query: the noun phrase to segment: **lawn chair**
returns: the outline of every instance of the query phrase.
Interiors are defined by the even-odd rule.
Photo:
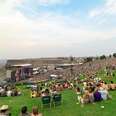
[[[61,102],[62,98],[61,94],[55,94],[53,97],[53,103],[55,108],[56,105],[60,105],[62,101]]]
[[[42,108],[45,106],[49,106],[51,109],[51,96],[45,96],[43,97],[42,98]]]

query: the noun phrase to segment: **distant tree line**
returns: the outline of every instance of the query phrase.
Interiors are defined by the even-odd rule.
[[[104,60],[108,58],[116,58],[116,53],[112,53],[114,54],[110,54],[109,56],[103,55],[95,57],[88,57],[84,58],[84,62],[86,63],[87,62],[92,62],[92,61],[100,59],[100,60]]]

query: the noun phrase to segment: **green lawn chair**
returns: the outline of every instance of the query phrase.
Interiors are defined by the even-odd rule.
[[[45,96],[43,97],[42,98],[42,108],[45,106],[49,106],[51,109],[51,96]]]
[[[62,98],[61,94],[55,94],[53,97],[53,101],[54,107],[57,105],[61,105],[62,101]]]

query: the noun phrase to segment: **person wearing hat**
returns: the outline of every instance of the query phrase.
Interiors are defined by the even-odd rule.
[[[0,116],[11,116],[11,113],[10,115],[8,105],[3,105],[2,107],[1,105],[0,112]]]

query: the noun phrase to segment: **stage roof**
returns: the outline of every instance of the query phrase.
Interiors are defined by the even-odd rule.
[[[12,67],[29,67],[33,65],[31,64],[15,64],[17,65],[12,65]]]

